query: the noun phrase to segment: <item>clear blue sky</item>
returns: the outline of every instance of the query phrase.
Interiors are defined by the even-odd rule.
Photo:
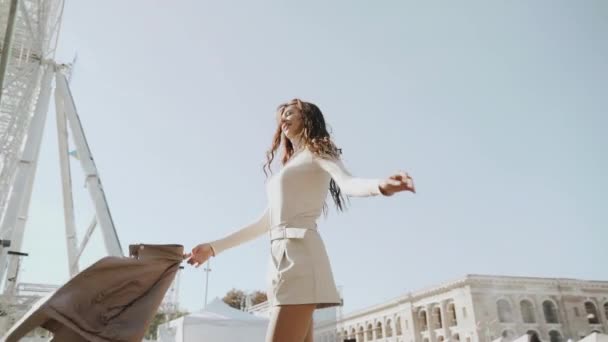
[[[472,273],[561,277],[608,280],[608,248],[608,151],[608,3],[604,1],[469,1],[463,2],[377,1],[237,2],[215,1],[67,1],[57,59],[67,63],[78,53],[72,88],[122,243],[180,243],[188,246],[224,236],[257,216],[265,206],[264,179],[261,166],[274,129],[274,110],[278,104],[297,96],[320,105],[353,174],[380,178],[403,168],[415,177],[418,193],[385,198],[355,199],[346,215],[333,211],[320,225],[338,284],[344,287],[345,313],[414,290]],[[24,281],[63,283],[67,275],[54,114],[49,117],[25,245],[31,255],[24,264]],[[265,236],[213,259],[209,298],[223,295],[229,288],[264,289],[269,243]],[[198,310],[203,304],[204,272],[187,267],[181,279],[181,303],[187,310]],[[80,237],[90,219],[91,209],[82,177],[73,182],[78,192]],[[85,257],[85,265],[103,255],[97,235]]]

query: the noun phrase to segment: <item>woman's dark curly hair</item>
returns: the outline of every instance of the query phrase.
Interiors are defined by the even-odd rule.
[[[333,142],[327,129],[323,114],[319,108],[314,104],[297,99],[294,99],[289,102],[280,105],[277,110],[277,114],[279,119],[288,106],[295,106],[302,112],[303,124],[302,137],[304,146],[308,148],[312,153],[322,158],[339,158],[341,151]],[[281,161],[283,166],[294,154],[294,148],[291,142],[282,132],[280,121],[274,135],[271,147],[266,153],[267,160],[264,166],[264,172],[268,177],[268,172],[272,173],[271,164],[275,157],[275,153],[283,143],[284,147]],[[329,186],[329,190],[336,206],[339,211],[345,210],[345,199],[340,189],[334,180],[332,179]]]

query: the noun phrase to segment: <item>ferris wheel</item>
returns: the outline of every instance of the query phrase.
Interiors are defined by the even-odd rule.
[[[69,272],[71,277],[79,272],[79,259],[95,228],[101,232],[108,256],[123,256],[123,251],[107,203],[101,182],[87,142],[69,86],[68,76],[72,65],[59,63],[54,60],[62,19],[64,0],[0,0],[0,287],[0,317],[12,315],[11,309],[18,311],[32,299],[19,291],[25,289],[35,292],[47,292],[52,289],[42,284],[19,284],[19,268],[22,257],[28,255],[22,248],[39,153],[52,93],[54,92],[59,150],[58,162],[60,163]],[[86,184],[95,212],[86,232],[81,239],[77,239],[72,189],[70,158],[76,156],[86,178]],[[76,151],[69,151],[70,139]]]

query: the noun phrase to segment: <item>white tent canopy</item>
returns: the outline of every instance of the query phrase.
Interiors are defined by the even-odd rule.
[[[233,341],[264,341],[268,323],[268,319],[256,316],[233,308],[224,303],[221,299],[216,298],[203,310],[160,325],[158,329],[159,342],[187,342],[224,341],[228,342]]]
[[[591,334],[580,340],[579,342],[608,342],[608,335],[595,332]]]

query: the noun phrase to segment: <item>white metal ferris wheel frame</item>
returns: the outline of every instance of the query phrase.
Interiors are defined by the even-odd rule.
[[[55,78],[55,99],[64,211],[69,270],[71,277],[79,272],[79,259],[94,229],[98,225],[102,234],[108,255],[122,256],[123,252],[111,216],[100,179],[80,121],[65,73],[69,71],[69,65],[59,64],[53,61],[63,12],[63,0],[0,0],[0,96],[0,240],[10,241],[10,247],[0,248],[0,282],[4,281],[4,297],[16,295],[19,271],[20,255],[25,255],[22,246],[39,153],[52,90],[52,82]],[[76,234],[70,165],[69,139],[70,133],[81,166],[85,174],[87,187],[95,209],[95,215],[79,245]]]

